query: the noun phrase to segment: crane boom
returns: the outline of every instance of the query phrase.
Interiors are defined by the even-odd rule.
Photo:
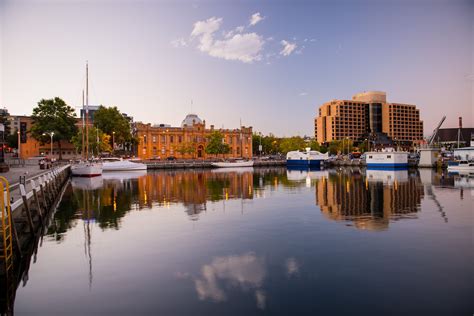
[[[439,130],[444,121],[445,121],[446,117],[447,116],[443,116],[443,117],[433,132],[433,133],[428,142],[428,145],[431,146],[432,146],[435,140]]]

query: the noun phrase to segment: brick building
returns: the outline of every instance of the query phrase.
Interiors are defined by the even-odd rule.
[[[230,153],[225,155],[225,158],[252,158],[252,127],[245,127],[243,126],[239,129],[215,129],[213,124],[210,128],[206,128],[206,122],[202,120],[195,114],[189,114],[183,121],[180,127],[173,127],[164,124],[156,125],[137,123],[134,124],[134,130],[139,141],[137,154],[142,159],[164,159],[171,156],[178,158],[191,159],[206,159],[208,156],[205,151],[208,136],[213,132],[217,130],[223,134],[223,142],[229,145],[231,149]]]

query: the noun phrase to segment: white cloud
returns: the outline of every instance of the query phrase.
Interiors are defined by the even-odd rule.
[[[288,258],[285,263],[287,275],[289,277],[294,276],[299,274],[300,265],[299,264],[295,258]]]
[[[264,19],[266,17],[263,17],[258,11],[251,16],[249,21],[249,25],[253,26],[255,25]]]
[[[176,39],[171,42],[172,46],[176,48],[181,47],[185,47],[187,46],[187,42],[183,38],[180,38]]]
[[[279,43],[283,46],[283,48],[280,52],[281,55],[285,56],[289,56],[297,47],[298,46],[294,43],[291,43],[285,40],[283,40]]]
[[[206,20],[196,22],[190,37],[199,39],[198,49],[201,51],[206,53],[211,56],[228,60],[237,60],[245,63],[249,63],[260,60],[264,42],[263,37],[255,33],[239,33],[244,31],[244,27],[240,26],[225,35],[223,39],[215,39],[215,33],[220,29],[223,19],[221,18],[212,17]]]
[[[202,266],[201,271],[201,278],[194,280],[196,291],[200,300],[205,300],[207,299],[218,302],[222,302],[227,300],[226,290],[232,287],[236,287],[245,291],[250,290],[254,291],[257,307],[261,309],[265,308],[266,297],[265,293],[262,289],[263,282],[266,275],[265,265],[263,258],[258,257],[253,253],[247,253],[239,256],[227,256],[214,258],[211,263]]]

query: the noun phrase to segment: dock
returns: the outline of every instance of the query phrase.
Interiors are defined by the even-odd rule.
[[[10,187],[9,182],[5,177],[0,177],[0,190],[4,192],[0,196],[0,206],[2,210],[0,228],[0,314],[5,315],[12,314],[16,290],[23,279],[24,283],[28,278],[28,274],[31,257],[35,256],[39,245],[50,224],[57,206],[64,192],[70,176],[70,164],[55,167]]]

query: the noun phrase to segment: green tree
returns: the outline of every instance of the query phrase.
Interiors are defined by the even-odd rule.
[[[321,147],[319,143],[314,139],[313,138],[309,144],[309,147],[312,149],[310,150],[321,151]]]
[[[183,156],[187,154],[193,155],[195,153],[196,149],[195,147],[196,147],[194,142],[188,143],[184,143],[184,142],[180,144],[174,146],[174,150],[179,153]]]
[[[100,106],[98,110],[94,114],[94,126],[98,128],[105,133],[110,136],[114,135],[113,140],[110,141],[116,144],[129,145],[133,143],[133,138],[131,133],[130,124],[123,114],[120,113],[117,107],[108,107]]]
[[[4,125],[4,129],[5,141],[8,135],[9,137],[11,129],[10,124],[10,120],[8,119],[10,115],[6,109],[0,109],[0,124],[2,124]]]
[[[32,116],[33,124],[30,132],[33,138],[37,139],[41,143],[50,143],[50,136],[45,134],[54,132],[54,136],[53,141],[57,141],[59,152],[59,159],[62,159],[61,141],[70,141],[73,136],[77,134],[76,119],[76,115],[74,109],[68,105],[59,97],[55,97],[54,99],[43,99],[39,101],[37,107],[34,108]]]
[[[6,135],[7,135],[5,139],[7,145],[11,148],[18,148],[18,133],[17,135],[18,129],[15,129],[14,133],[9,135],[5,134]]]
[[[208,136],[207,137],[208,142],[205,150],[207,154],[219,155],[220,154],[226,154],[230,152],[230,146],[227,144],[223,142],[223,135],[222,133],[218,131],[214,131]]]
[[[93,154],[97,156],[104,152],[112,152],[112,148],[110,144],[110,135],[105,134],[101,130],[96,128],[97,127],[89,128],[89,151]],[[72,137],[71,141],[75,147],[77,151],[82,151],[82,128],[76,135]]]
[[[294,136],[294,137],[287,138],[283,138],[281,141],[280,146],[280,152],[284,153],[285,154],[289,152],[289,151],[304,150],[307,146],[306,142],[305,141],[302,137],[298,136]]]

